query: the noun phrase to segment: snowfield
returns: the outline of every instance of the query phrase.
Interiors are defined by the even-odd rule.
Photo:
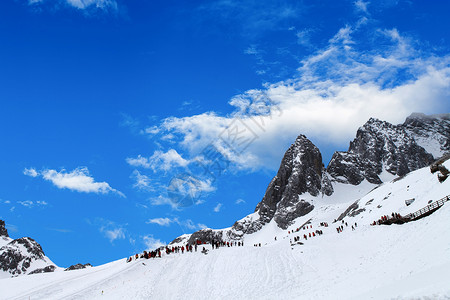
[[[405,215],[426,206],[430,200],[435,201],[450,194],[450,178],[440,184],[436,174],[431,174],[429,168],[424,168],[409,174],[401,179],[385,183],[370,192],[358,201],[359,209],[365,209],[353,217],[346,216],[343,222],[332,223],[356,200],[350,198],[346,204],[329,197],[315,199],[316,208],[309,214],[300,218],[287,230],[279,229],[273,221],[252,235],[245,235],[245,247],[224,247],[212,250],[209,245],[200,245],[197,252],[165,255],[161,258],[141,259],[128,263],[123,259],[100,266],[81,270],[21,276],[0,280],[0,299],[7,299],[450,299],[450,201],[428,217],[401,225],[390,225],[370,226],[372,222],[382,216],[395,212]],[[318,229],[323,230],[323,235],[304,240],[302,236]],[[312,228],[289,233],[309,221]],[[296,236],[301,236],[300,244],[291,244]],[[411,205],[405,206],[405,200],[415,198]],[[344,226],[343,233],[337,233],[336,226]],[[205,255],[200,252],[203,246],[210,251]],[[320,222],[327,222],[329,227],[319,227]],[[450,160],[443,164],[450,170]],[[261,247],[254,247],[255,243],[261,243]],[[350,227],[356,223],[355,231]]]

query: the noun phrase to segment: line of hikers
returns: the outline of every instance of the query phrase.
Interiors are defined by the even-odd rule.
[[[171,253],[180,253],[184,254],[184,252],[193,252],[193,251],[197,252],[198,245],[207,244],[199,240],[196,240],[193,245],[188,243],[186,245],[178,246],[174,246],[170,247],[170,246],[161,247],[156,250],[147,252],[146,250],[141,254],[136,254],[128,258],[126,262],[131,262],[134,256],[135,260],[142,258],[148,259],[151,258],[157,258],[155,257],[161,258],[161,250],[165,251],[168,256]],[[212,249],[216,248],[223,247],[244,246],[244,242],[242,241],[235,242],[215,241],[213,240],[211,243]],[[202,252],[206,251],[204,246]]]
[[[342,224],[344,225],[341,225],[336,228],[337,232],[338,233],[339,233],[343,232],[344,226],[345,224],[345,227],[348,227],[348,223],[343,220],[342,219]],[[354,224],[355,225],[351,225],[352,231],[354,231],[356,229],[357,225],[356,221]]]
[[[289,234],[300,231],[300,229],[306,230],[307,229],[312,229],[312,225],[304,225],[306,226],[300,227],[291,231],[288,231],[288,235]]]

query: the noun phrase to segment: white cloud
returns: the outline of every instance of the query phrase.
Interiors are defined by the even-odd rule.
[[[89,171],[86,167],[80,167],[69,172],[63,169],[59,172],[55,170],[49,169],[44,170],[35,174],[42,176],[45,180],[50,181],[57,187],[61,189],[65,189],[66,188],[74,191],[88,193],[97,193],[106,194],[111,192],[119,195],[122,197],[126,196],[118,190],[112,188],[108,183],[104,182],[95,182],[94,178],[90,176]],[[34,174],[32,171],[27,171],[30,172]],[[32,175],[26,174],[30,176]]]
[[[178,141],[180,148],[186,151],[192,156],[196,156],[211,142],[238,168],[254,170],[260,168],[278,169],[280,157],[296,136],[302,133],[315,141],[345,147],[354,136],[358,127],[364,124],[371,116],[394,123],[403,122],[406,117],[413,112],[433,113],[449,109],[447,100],[450,95],[450,56],[436,56],[421,49],[417,49],[417,43],[410,39],[401,35],[396,29],[384,30],[372,30],[362,33],[365,29],[360,19],[354,26],[348,25],[340,29],[329,41],[327,46],[302,60],[298,76],[271,84],[266,84],[264,88],[259,90],[250,90],[231,99],[229,103],[236,110],[231,114],[224,117],[212,112],[178,118],[172,117],[163,120],[159,127],[161,134],[174,136],[172,142]],[[368,36],[375,47],[367,51],[367,43],[360,47],[361,42],[353,37],[357,31],[359,36]],[[246,147],[241,147],[244,141],[250,141]],[[238,128],[232,132],[230,125]],[[238,139],[233,140],[233,132]]]
[[[110,241],[111,243],[117,239],[124,239],[125,237],[124,229],[122,228],[115,228],[117,229],[106,230],[102,231],[105,235]]]
[[[32,177],[36,177],[40,174],[33,168],[25,168],[23,172],[24,175]]]
[[[150,219],[145,223],[150,224],[156,224],[162,226],[169,226],[172,222],[173,224],[174,220],[167,218],[153,218],[155,219]]]
[[[236,200],[235,203],[236,204],[241,204],[246,203],[246,201],[240,198]]]
[[[154,238],[153,235],[147,235],[143,237],[142,236],[143,243],[144,243],[147,250],[154,250],[162,246],[164,246],[167,244],[159,239]]]
[[[213,211],[217,213],[218,211],[219,213],[223,205],[222,203],[218,203],[214,208]]]
[[[170,149],[166,152],[160,151],[161,150],[156,150],[151,157],[147,158],[140,155],[135,158],[127,158],[126,160],[128,164],[135,167],[150,168],[155,171],[164,170],[162,171],[167,171],[175,167],[186,167],[191,161],[184,159],[175,149]]]
[[[115,223],[115,222],[107,220],[100,218],[99,218],[95,220],[95,223],[99,224],[99,231],[112,243],[116,240],[121,239],[125,239],[126,237],[126,231],[124,227]],[[87,223],[90,223],[89,219]]]

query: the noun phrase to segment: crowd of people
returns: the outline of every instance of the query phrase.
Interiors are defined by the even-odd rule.
[[[197,240],[192,244],[186,243],[186,245],[176,246],[169,246],[161,247],[153,251],[148,251],[150,252],[145,251],[141,254],[136,254],[128,258],[126,262],[130,262],[134,259],[136,260],[140,258],[144,259],[157,258],[161,258],[161,251],[165,252],[168,255],[172,253],[179,253],[183,254],[189,252],[197,252],[198,246],[206,244],[208,243]],[[243,241],[216,241],[214,240],[210,242],[212,249],[217,249],[220,247],[231,247],[236,246],[240,247],[245,245]],[[206,253],[206,250],[204,246],[201,253]]]
[[[385,224],[389,221],[401,220],[403,218],[399,213],[395,213],[393,211],[390,218],[388,215],[384,215],[380,217],[380,219],[371,223],[372,226],[377,225]]]

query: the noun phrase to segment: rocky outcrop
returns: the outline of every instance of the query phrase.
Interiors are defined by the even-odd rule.
[[[379,184],[383,182],[379,176],[384,170],[393,175],[402,176],[412,171],[429,165],[434,160],[433,155],[427,152],[424,148],[420,146],[406,128],[405,124],[399,125],[393,125],[387,122],[371,118],[366,124],[358,129],[356,137],[351,143],[347,152],[336,152],[333,156],[326,170],[335,181],[357,185],[365,179],[370,183]]]
[[[85,264],[77,263],[79,264],[72,265],[64,270],[64,271],[68,271],[75,270],[84,269],[90,267],[91,267],[93,266],[89,263]]]
[[[419,113],[414,113],[405,120],[403,126],[410,136],[411,136],[415,139],[416,143],[422,147],[436,159],[450,153],[450,114],[431,115],[427,115]]]
[[[0,248],[0,270],[10,273],[12,275],[18,275],[27,273],[28,270],[33,262],[37,260],[44,260],[45,255],[40,245],[33,239],[28,237],[25,237],[14,240],[10,242],[6,245]]]
[[[2,220],[0,220],[0,237],[9,237],[5,224],[6,223]]]
[[[9,276],[16,276],[26,274],[35,274],[39,273],[52,272],[58,268],[45,256],[45,255],[40,244],[30,237],[25,237],[17,239],[13,239],[9,237],[5,227],[5,222],[0,220],[0,277]]]
[[[276,176],[271,181],[262,200],[256,207],[255,212],[259,215],[259,219],[251,222],[244,220],[233,225],[235,231],[246,233],[252,233],[257,231],[265,224],[270,222],[273,218],[280,228],[287,228],[293,220],[308,213],[315,207],[305,199],[302,199],[301,195],[308,194],[312,196],[330,195],[334,192],[330,181],[325,172],[321,154],[318,148],[308,139],[304,135],[300,135],[285,153]]]
[[[210,243],[213,241],[217,242],[223,240],[223,231],[219,230],[214,230],[207,228],[209,229],[203,229],[192,234],[188,240],[188,243],[192,245],[193,244],[197,241],[206,242],[206,243]]]
[[[50,266],[47,266],[43,268],[36,269],[28,274],[28,275],[44,273],[54,272],[56,270],[56,266],[52,265],[48,265]]]

